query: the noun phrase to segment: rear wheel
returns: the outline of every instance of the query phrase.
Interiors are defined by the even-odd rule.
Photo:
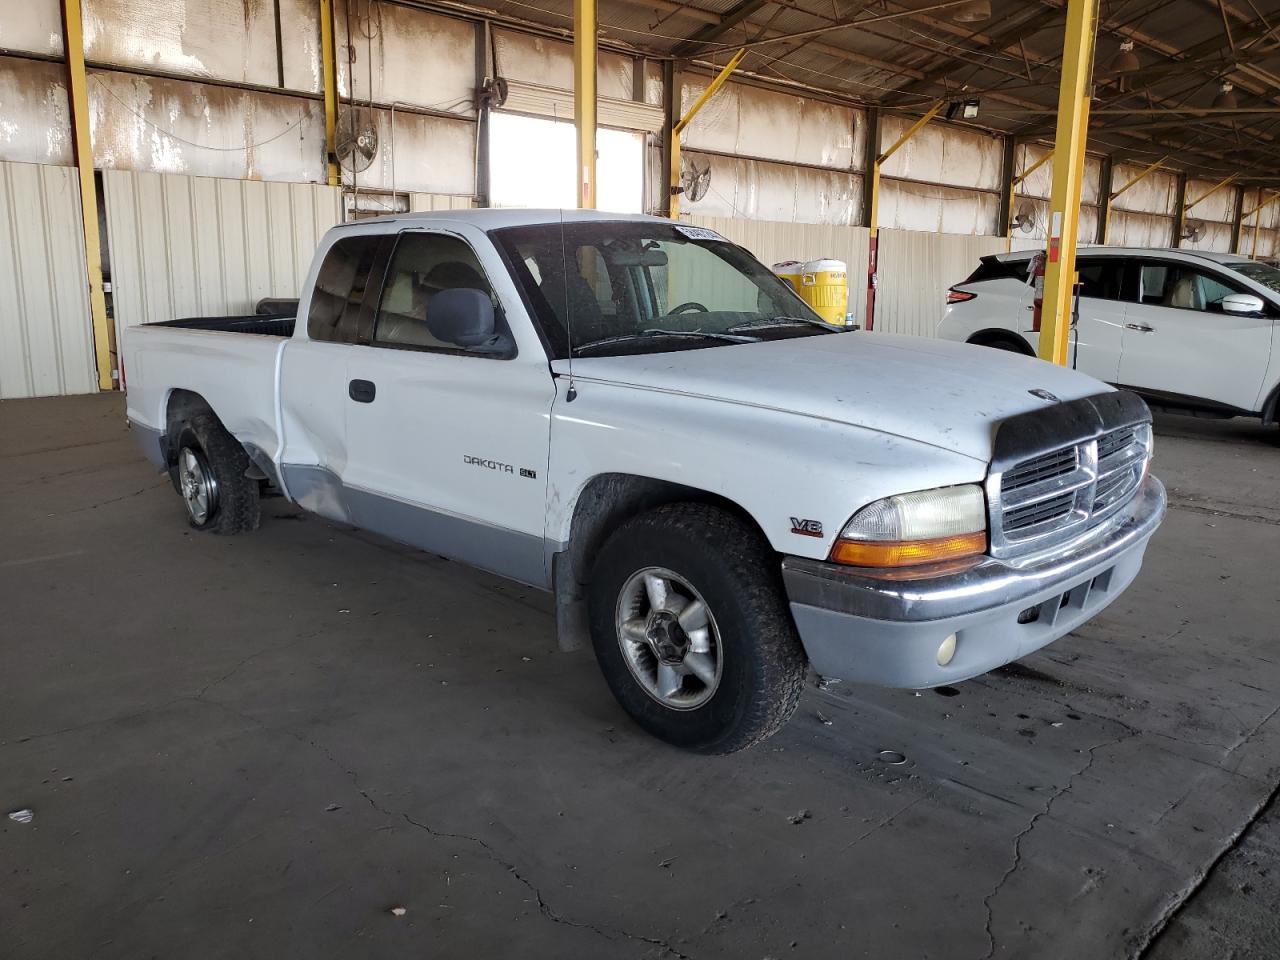
[[[260,521],[259,482],[246,476],[251,464],[245,451],[212,414],[202,412],[181,423],[175,442],[176,457],[171,469],[171,478],[184,503],[192,527],[220,534],[236,534],[257,529]]]
[[[596,655],[610,688],[625,710],[648,732],[674,745],[707,753],[728,753],[748,747],[774,733],[791,717],[799,701],[806,661],[783,597],[777,561],[755,530],[725,510],[702,504],[684,503],[664,506],[629,520],[611,536],[594,564],[589,593],[592,638]]]

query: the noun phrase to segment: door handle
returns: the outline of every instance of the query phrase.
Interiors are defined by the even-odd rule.
[[[371,381],[360,379],[354,379],[349,382],[349,388],[348,392],[351,400],[362,403],[371,403],[375,399],[376,393],[376,385]]]
[[[1150,325],[1138,323],[1125,323],[1125,329],[1126,329],[1138,332],[1153,332],[1154,328]]]

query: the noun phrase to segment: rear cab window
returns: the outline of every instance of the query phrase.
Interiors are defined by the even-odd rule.
[[[341,238],[330,247],[320,268],[311,297],[307,320],[308,337],[313,341],[358,343],[359,319],[370,276],[384,237],[376,233]]]

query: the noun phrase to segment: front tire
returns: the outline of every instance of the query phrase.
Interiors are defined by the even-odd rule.
[[[186,507],[190,524],[195,529],[226,535],[255,531],[260,523],[260,483],[246,476],[251,464],[246,451],[211,413],[200,413],[181,423],[174,445],[176,456],[171,469],[171,478]]]
[[[673,745],[709,754],[730,753],[754,745],[777,731],[795,713],[807,663],[784,599],[777,559],[754,529],[724,509],[694,502],[665,505],[627,521],[607,541],[594,564],[588,596],[593,645],[605,679],[624,710],[646,731]]]

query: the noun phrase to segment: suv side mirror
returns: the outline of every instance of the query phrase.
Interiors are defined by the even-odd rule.
[[[1233,314],[1258,314],[1263,312],[1265,306],[1263,301],[1260,297],[1249,294],[1230,294],[1219,301],[1223,312]]]
[[[494,309],[489,296],[480,290],[469,288],[454,288],[440,291],[430,298],[426,314],[426,324],[432,336],[441,341],[463,348],[475,348],[490,345],[497,339]]]

